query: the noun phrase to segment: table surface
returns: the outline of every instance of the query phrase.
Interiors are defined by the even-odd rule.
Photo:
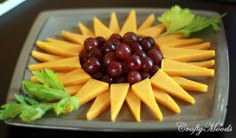
[[[208,136],[234,138],[236,135],[234,128],[236,125],[236,108],[233,107],[236,105],[236,86],[232,83],[236,81],[236,75],[234,71],[236,68],[236,62],[234,61],[236,58],[236,41],[235,37],[236,33],[236,0],[235,3],[218,1],[200,0],[191,1],[179,0],[129,0],[116,0],[118,1],[101,0],[97,1],[93,0],[68,0],[64,1],[60,0],[27,0],[26,2],[0,17],[0,48],[1,46],[0,55],[0,66],[1,64],[0,73],[0,105],[4,104],[13,72],[18,58],[25,40],[32,25],[40,12],[47,10],[80,8],[125,7],[133,7],[168,8],[174,4],[178,4],[184,7],[188,7],[192,9],[216,11],[220,13],[228,13],[226,17],[224,17],[223,22],[225,28],[229,51],[230,67],[230,83],[228,107],[225,126],[231,125],[233,128],[233,132],[223,132],[201,133],[199,137]],[[127,133],[115,132],[96,132],[76,131],[54,130],[9,126],[2,121],[0,121],[0,138],[29,137],[66,137],[103,136],[111,136],[113,135],[123,137],[145,137],[168,136],[182,137],[185,136],[194,137],[190,133],[170,132]]]

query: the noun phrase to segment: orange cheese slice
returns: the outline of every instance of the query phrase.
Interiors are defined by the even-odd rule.
[[[157,41],[157,43],[160,47],[162,50],[162,48],[173,47],[179,47],[192,45],[201,43],[203,40],[199,38],[193,38],[189,39],[172,39],[171,41],[171,39],[168,41],[164,43],[162,42],[161,44],[161,41]]]
[[[141,111],[141,100],[130,90],[127,95],[126,98],[126,102],[132,114],[137,122],[140,122],[141,121],[140,117]]]
[[[107,27],[96,17],[95,16],[93,22],[94,24],[93,23],[94,27],[95,35],[97,36],[102,36],[106,39],[107,39],[111,36],[113,32]]]
[[[153,74],[155,75],[151,77],[151,81],[152,85],[160,89],[165,91],[169,94],[183,100],[192,104],[196,103],[195,102],[194,98],[190,95],[178,84],[170,77],[161,69],[159,69],[156,74]]]
[[[81,23],[78,23],[78,27],[80,31],[83,35],[89,36],[91,36],[89,37],[94,36],[94,34],[91,30]]]
[[[45,69],[47,68],[57,72],[65,72],[73,70],[81,67],[80,62],[77,56],[76,57],[72,57],[58,60],[52,61],[41,63],[33,64],[29,65],[29,68],[31,71],[36,70],[40,70]]]
[[[174,76],[170,78],[174,79],[183,89],[187,90],[199,92],[207,92],[208,86],[204,84],[194,81],[187,79],[183,77],[178,76]]]
[[[74,96],[83,86],[83,84],[79,84],[79,85],[70,86],[66,86],[65,88],[68,93],[72,96]]]
[[[136,15],[136,11],[135,10],[131,10],[128,17],[127,18],[122,27],[120,34],[122,36],[127,32],[132,32],[136,33],[137,31]]]
[[[37,41],[37,44],[39,48],[47,52],[48,53],[54,54],[54,55],[66,57],[70,57],[78,55],[78,48],[77,46],[76,51],[72,49],[68,49],[67,47],[62,47],[64,46],[60,45],[57,46],[50,43],[49,42]]]
[[[180,113],[181,110],[177,103],[175,102],[171,96],[164,91],[159,89],[155,87],[153,87],[153,90],[155,98],[157,101],[159,103],[171,110],[177,113]]]
[[[92,120],[102,114],[110,105],[110,92],[108,91],[105,92],[97,96],[95,100],[89,110],[86,115],[87,120]]]
[[[77,92],[75,96],[78,97],[80,105],[82,105],[88,102],[97,96],[106,91],[109,89],[109,84],[98,80],[92,79],[91,79],[85,83],[81,89]],[[93,87],[96,86],[96,88]]]
[[[73,85],[82,84],[86,82],[90,79],[91,79],[91,76],[84,71],[83,69],[79,68],[77,69],[76,69],[67,73],[66,73],[60,77],[60,82],[65,86],[69,86]]]
[[[150,14],[143,22],[139,28],[138,27],[138,32],[144,29],[146,29],[152,26],[155,19],[155,15],[154,14]]]
[[[70,32],[64,31],[62,31],[62,34],[64,38],[75,43],[83,45],[84,41],[89,37],[84,35],[83,35]]]
[[[79,46],[77,47],[82,47],[82,45],[81,44],[77,44],[70,42],[69,42],[65,40],[61,40],[53,38],[48,37],[47,39],[47,43],[48,42],[61,45],[65,46],[69,46],[69,47],[73,46],[74,47]]]
[[[162,62],[162,67],[161,65],[162,70],[166,72],[168,74],[174,76],[210,76],[210,77],[214,76],[214,70],[212,69],[210,69],[193,65],[186,63],[176,61],[165,59],[163,59]]]
[[[120,28],[119,23],[117,19],[116,13],[114,12],[111,13],[109,28],[113,33],[120,33]]]
[[[210,42],[206,42],[202,43],[188,46],[181,47],[183,48],[190,49],[192,49],[205,50],[210,49],[211,45]]]
[[[197,66],[202,67],[207,67],[205,68],[211,67],[215,65],[215,60],[208,60],[206,61],[192,62],[186,62],[186,63]]]
[[[143,80],[132,85],[131,89],[134,94],[144,102],[147,106],[154,114],[157,119],[162,120],[163,118],[162,112],[161,111],[155,99],[150,80],[148,78],[144,80]]]
[[[156,43],[162,45],[164,45],[172,41],[176,41],[174,40],[184,38],[184,34],[182,33],[175,33],[177,34],[172,34],[164,36],[159,36],[161,37],[156,38]]]
[[[163,48],[165,49],[161,49],[161,51],[165,59],[168,59],[178,61],[183,61],[181,62],[188,61],[194,61],[206,59],[211,58],[215,56],[215,51],[213,50],[200,50],[192,49],[176,48]]]
[[[117,117],[124,102],[127,94],[129,90],[129,83],[121,83],[117,84],[111,84],[110,88],[110,92],[111,106],[111,120],[114,122]]]
[[[33,57],[37,60],[43,62],[53,61],[58,60],[63,58],[64,57],[54,55],[48,54],[41,52],[33,50],[31,56],[32,54],[32,58]]]
[[[155,38],[159,37],[160,34],[164,32],[166,27],[165,26],[164,24],[159,24],[157,25],[152,27],[146,28],[148,29],[143,29],[137,33],[139,36],[143,36],[143,37],[147,36],[151,36],[151,37]]]

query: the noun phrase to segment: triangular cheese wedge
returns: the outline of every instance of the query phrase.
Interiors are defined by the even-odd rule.
[[[150,14],[143,22],[139,28],[138,27],[138,32],[144,29],[146,29],[152,26],[155,19],[155,15],[154,14]]]
[[[190,95],[181,87],[170,77],[161,69],[159,69],[156,74],[155,73],[153,77],[152,75],[151,81],[152,85],[158,88],[167,92],[167,93],[176,97],[192,104],[196,103],[195,102],[194,98]]]
[[[62,59],[48,62],[33,64],[29,65],[29,68],[31,71],[36,70],[40,70],[48,68],[49,69],[60,72],[64,72],[73,70],[81,67],[80,62],[78,57],[77,56],[75,57],[66,58]]]
[[[89,110],[86,115],[87,120],[92,120],[100,115],[106,110],[107,110],[110,105],[110,92],[108,91],[105,92],[97,96],[95,100]]]
[[[137,31],[136,15],[136,11],[135,10],[131,10],[128,17],[127,18],[122,27],[120,34],[122,36],[127,32],[132,32],[136,33]]]
[[[113,33],[120,33],[120,28],[119,23],[117,19],[116,13],[114,12],[111,13],[109,28]]]
[[[72,48],[63,47],[62,45],[53,45],[52,43],[40,41],[37,41],[37,44],[39,48],[47,52],[48,53],[54,54],[54,55],[66,57],[70,57],[78,55],[78,52],[77,52],[79,49],[79,47],[75,48],[70,49]],[[77,50],[74,50],[75,49]]]
[[[163,45],[168,43],[172,41],[175,41],[175,39],[179,39],[184,38],[184,34],[182,33],[175,33],[177,34],[173,34],[162,36],[161,36],[155,39],[155,40],[157,43],[158,44]]]
[[[48,54],[41,52],[33,50],[31,56],[32,54],[32,58],[33,57],[37,60],[41,62],[45,62],[58,60],[63,58],[64,57],[54,55]]]
[[[140,117],[141,113],[141,100],[130,90],[127,95],[126,97],[126,101],[129,108],[136,121],[139,122],[141,121]]]
[[[140,31],[139,30],[137,34],[140,36],[145,37],[146,36],[150,36],[154,38],[160,37],[159,36],[160,34],[164,32],[166,27],[165,26],[164,24],[159,24],[157,25],[152,27],[146,28],[148,29],[144,29]]]
[[[82,84],[86,82],[90,79],[91,79],[91,76],[82,69],[81,68],[77,68],[79,69],[76,69],[67,73],[66,73],[60,77],[60,82],[65,86],[69,86],[73,85]]]
[[[206,61],[192,62],[186,62],[186,63],[197,66],[202,67],[207,67],[205,68],[211,67],[215,65],[215,60],[208,60]]]
[[[80,85],[68,86],[65,87],[66,91],[67,92],[72,96],[73,96],[82,88],[84,84],[78,84]]]
[[[98,80],[92,79],[90,79],[90,80],[86,82],[84,86],[77,92],[75,96],[78,97],[80,105],[82,105],[88,102],[97,96],[106,91],[109,89],[109,84]],[[96,86],[96,88],[93,87]]]
[[[204,84],[194,81],[187,79],[183,77],[178,76],[174,76],[170,78],[174,79],[183,89],[187,90],[199,92],[207,92],[208,86]]]
[[[160,47],[162,50],[162,48],[175,47],[180,47],[192,45],[201,43],[202,41],[203,43],[203,40],[199,38],[192,38],[188,39],[173,39],[166,42],[157,41],[157,43]]]
[[[96,17],[94,17],[93,24],[94,22],[93,26],[94,24],[94,29],[96,37],[97,36],[101,36],[105,38],[106,39],[107,39],[111,36],[113,32],[107,27]]]
[[[210,77],[214,76],[214,70],[212,69],[210,69],[193,65],[186,63],[176,61],[165,59],[162,60],[162,64],[161,66],[162,70],[166,72],[168,74],[174,76],[210,76]]]
[[[154,114],[157,119],[162,120],[163,118],[163,116],[159,107],[155,99],[153,92],[151,83],[149,79],[148,78],[146,79],[141,81],[134,84],[133,84],[131,88],[133,93],[144,102],[147,106]]]
[[[81,23],[78,23],[78,27],[80,30],[80,32],[84,35],[89,36],[91,36],[89,37],[94,36],[94,34],[91,30]]]
[[[71,46],[69,47],[73,46],[74,47],[78,46],[79,47],[84,47],[80,44],[69,42],[65,40],[61,40],[53,38],[48,37],[47,39],[47,43],[48,42],[61,45],[66,46]]]
[[[110,88],[110,92],[111,106],[111,120],[114,122],[117,117],[124,102],[126,97],[129,90],[129,83],[121,83],[117,84],[111,84]]]
[[[62,31],[62,34],[64,38],[70,41],[83,45],[84,41],[89,37],[84,35],[83,35],[70,32],[64,31]]]
[[[159,89],[155,87],[153,87],[153,89],[154,95],[158,103],[159,103],[173,111],[177,113],[180,113],[181,110],[177,103],[175,102],[171,96],[164,91]]]
[[[210,49],[211,45],[210,42],[206,42],[202,43],[193,45],[181,47],[187,49],[192,49],[205,50]]]
[[[194,61],[206,59],[211,58],[215,56],[215,51],[213,50],[200,50],[192,49],[176,48],[163,48],[165,49],[161,49],[161,51],[165,59],[169,59],[172,60],[185,62],[186,61]]]

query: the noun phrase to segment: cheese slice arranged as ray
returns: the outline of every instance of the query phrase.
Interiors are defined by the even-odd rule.
[[[62,31],[62,34],[64,38],[70,41],[83,45],[84,42],[89,36],[79,34],[65,31]]]
[[[45,62],[58,60],[63,58],[64,57],[54,55],[41,52],[33,50],[31,56],[32,54],[32,58],[33,57],[37,60],[41,62]]]
[[[65,88],[68,93],[72,96],[73,96],[82,88],[84,84],[78,84],[80,85],[66,86]]]
[[[113,33],[120,33],[120,28],[119,23],[117,19],[116,13],[114,12],[111,13],[109,28]]]
[[[165,59],[169,59],[172,60],[185,62],[186,61],[195,61],[211,58],[215,56],[215,51],[213,50],[200,50],[192,49],[176,48],[163,48],[165,49],[161,49],[161,51]]]
[[[75,96],[78,97],[80,105],[82,105],[88,102],[93,99],[97,96],[106,91],[109,89],[109,84],[98,80],[92,79],[90,79],[90,80],[86,82],[84,86],[77,92]]]
[[[91,76],[82,69],[81,68],[77,68],[79,69],[76,69],[67,73],[66,73],[60,77],[60,82],[65,86],[69,86],[73,85],[82,84],[86,83],[90,78],[91,80]]]
[[[152,26],[154,22],[155,18],[155,15],[154,14],[150,14],[143,22],[138,29],[138,32],[144,29],[146,29]]]
[[[111,106],[111,120],[114,122],[116,119],[119,113],[124,102],[126,97],[129,90],[129,85],[131,84],[127,83],[119,83],[117,84],[111,84],[110,88],[110,92]]]
[[[168,75],[177,76],[210,76],[210,77],[214,76],[214,70],[212,69],[210,69],[193,65],[186,63],[176,61],[165,59],[162,60],[162,64],[161,66],[162,70],[166,72]]]
[[[151,84],[150,79],[146,78],[148,79],[143,80],[132,85],[131,89],[134,94],[143,101],[145,105],[147,105],[148,108],[152,111],[156,118],[160,120],[160,122],[163,118],[163,116],[161,111],[155,99]]]
[[[79,47],[84,47],[80,44],[78,44],[66,41],[67,40],[61,40],[53,38],[48,37],[47,39],[47,43],[48,42],[56,44],[59,44],[65,46],[69,46],[69,47],[73,46],[74,47],[78,46]]]
[[[186,63],[197,66],[202,67],[207,67],[205,68],[211,67],[215,65],[215,60],[208,60],[206,61],[192,62],[186,62]]]
[[[136,33],[137,31],[136,15],[136,14],[135,10],[131,10],[128,17],[127,18],[122,27],[120,34],[122,36],[127,32],[131,32]]]
[[[155,98],[157,101],[159,103],[173,111],[177,113],[180,113],[181,111],[180,107],[178,105],[169,94],[166,93],[166,92],[155,87],[153,87],[153,90]]]
[[[211,45],[210,42],[206,42],[202,43],[188,46],[181,47],[183,48],[190,49],[192,49],[205,50],[210,49]]]
[[[48,42],[38,41],[37,42],[37,46],[41,49],[47,52],[48,53],[53,54],[58,56],[69,57],[75,56],[78,55],[79,47],[73,48],[64,47],[61,45],[56,45]]]
[[[160,89],[165,91],[169,94],[183,100],[192,104],[196,103],[195,102],[194,98],[190,95],[178,84],[170,77],[161,69],[159,69],[156,74],[153,74],[155,75],[151,77],[151,81],[152,85]]]
[[[107,27],[96,17],[94,17],[93,23],[94,27],[94,31],[96,36],[101,36],[105,38],[106,39],[107,39],[111,36],[113,32]]]
[[[162,43],[160,42],[162,41],[157,41],[157,42],[161,49],[163,48],[174,47],[180,47],[192,45],[202,43],[203,41],[202,39],[198,38],[192,38],[190,39],[175,39],[171,40],[171,38],[168,42]]]
[[[92,37],[94,36],[94,34],[91,30],[81,23],[78,23],[78,27],[80,31],[83,35],[86,35]]]
[[[149,36],[155,38],[159,37],[160,34],[164,32],[166,27],[165,26],[164,24],[160,24],[156,25],[152,27],[145,29],[140,30],[142,31],[138,31],[137,35],[142,36],[142,37]]]
[[[86,115],[87,120],[92,120],[102,114],[110,105],[110,94],[109,90],[97,96],[95,100],[89,110]]]
[[[172,76],[171,78],[175,80],[183,89],[192,91],[201,92],[207,92],[208,86],[204,84],[194,81],[187,79],[183,77],[177,76]]]
[[[177,34],[172,34],[164,36],[161,36],[155,39],[155,41],[157,44],[164,45],[171,42],[177,40],[175,39],[179,39],[184,38],[184,34],[182,33],[175,33]]]
[[[141,114],[141,101],[130,89],[126,97],[126,102],[132,114],[137,122],[140,122],[141,120],[141,116],[140,118]]]
[[[31,71],[36,70],[41,70],[47,68],[57,72],[64,72],[73,70],[81,67],[80,62],[77,56],[75,57],[65,58],[63,59],[52,61],[40,63],[34,64],[29,65],[29,68]]]

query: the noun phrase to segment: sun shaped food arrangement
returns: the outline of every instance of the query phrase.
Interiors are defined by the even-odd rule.
[[[59,79],[69,94],[77,96],[81,107],[90,101],[94,101],[86,114],[87,121],[94,119],[110,108],[111,112],[111,120],[115,121],[123,105],[127,103],[131,113],[137,122],[141,122],[141,104],[145,104],[150,110],[153,116],[159,120],[163,120],[163,115],[158,105],[160,104],[170,110],[176,113],[180,113],[181,109],[174,99],[179,99],[190,104],[194,104],[195,100],[188,91],[201,92],[203,93],[208,91],[208,86],[191,78],[204,76],[205,77],[210,77],[214,76],[214,69],[210,69],[214,64],[215,51],[210,49],[211,47],[210,42],[205,42],[199,38],[193,38],[185,39],[183,34],[174,34],[162,36],[161,34],[166,31],[165,25],[160,23],[154,25],[155,18],[155,14],[150,14],[142,23],[138,28],[136,20],[136,11],[132,9],[121,27],[115,12],[111,12],[109,27],[104,24],[95,16],[93,20],[93,30],[78,22],[78,28],[81,33],[74,33],[66,31],[62,31],[63,40],[53,38],[49,38],[45,41],[37,41],[37,46],[42,50],[36,50],[32,51],[32,56],[41,63],[32,64],[28,66],[31,71],[40,70],[47,68],[56,72]],[[32,76],[30,81],[37,82],[36,77]]]

